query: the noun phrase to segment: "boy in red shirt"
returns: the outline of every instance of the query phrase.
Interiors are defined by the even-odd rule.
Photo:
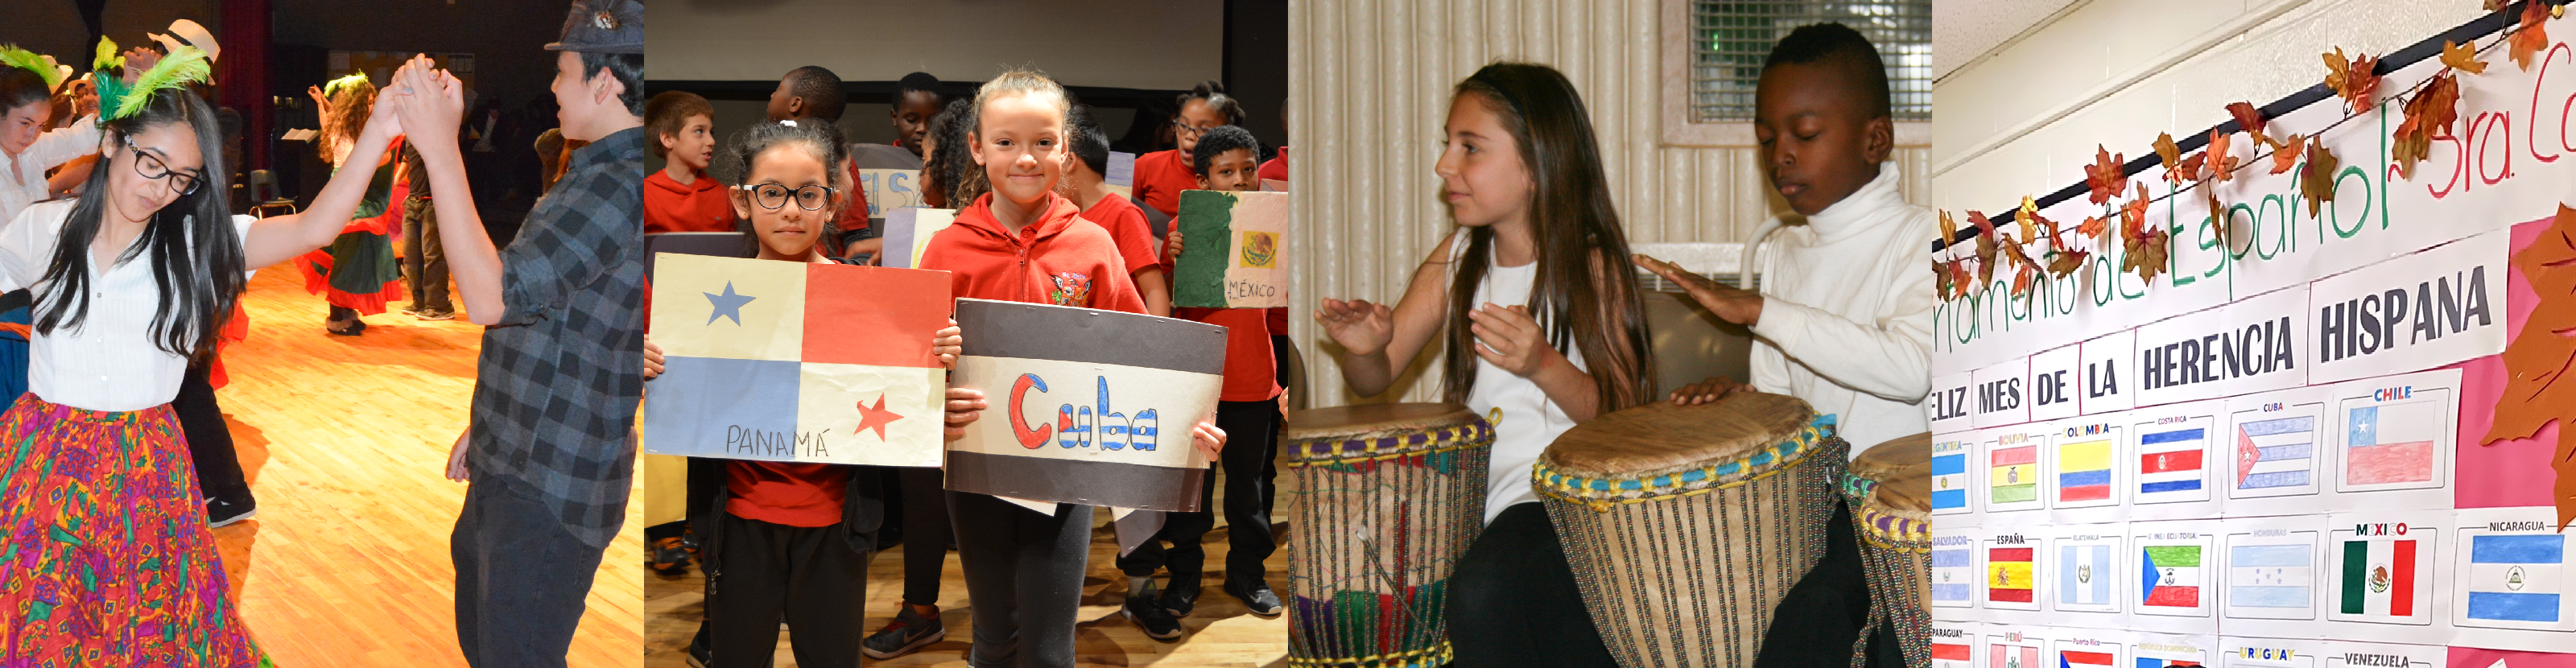
[[[1158,256],[1158,246],[1144,213],[1125,197],[1119,196],[1106,185],[1105,176],[1110,152],[1108,136],[1083,108],[1077,108],[1068,119],[1069,143],[1077,160],[1069,163],[1065,180],[1070,185],[1071,197],[1082,211],[1082,216],[1107,230],[1116,243],[1148,312],[1158,316],[1171,316],[1170,287]]]
[[[1174,121],[1174,136],[1178,149],[1141,154],[1136,160],[1133,193],[1137,200],[1167,216],[1177,216],[1180,191],[1201,188],[1197,173],[1193,168],[1195,147],[1205,133],[1218,126],[1239,125],[1245,118],[1240,102],[1225,93],[1222,83],[1206,80],[1176,100],[1180,110]]]
[[[713,157],[715,142],[712,132],[712,106],[701,96],[683,91],[671,91],[654,96],[646,105],[645,124],[656,140],[646,143],[649,150],[666,160],[666,167],[646,177],[643,193],[646,233],[735,231],[734,213],[723,185],[704,174]]]
[[[1217,425],[1234,440],[1218,460],[1224,472],[1229,543],[1223,591],[1243,601],[1252,613],[1267,618],[1282,613],[1282,602],[1266,582],[1264,560],[1278,548],[1269,521],[1275,489],[1275,448],[1283,420],[1278,399],[1283,391],[1276,377],[1276,361],[1265,309],[1175,308],[1175,317],[1224,326],[1229,334]],[[1171,514],[1156,539],[1117,559],[1119,567],[1134,581],[1148,578],[1159,568],[1171,572],[1171,582],[1160,597],[1159,610],[1130,611],[1128,615],[1157,640],[1178,639],[1178,619],[1193,610],[1205,557],[1199,538],[1213,526],[1212,495],[1216,481],[1211,475],[1202,491],[1202,511]],[[1211,129],[1194,143],[1195,184],[1206,190],[1256,191],[1258,142],[1247,130],[1229,125]],[[1166,270],[1182,251],[1183,241],[1176,219],[1166,255]]]

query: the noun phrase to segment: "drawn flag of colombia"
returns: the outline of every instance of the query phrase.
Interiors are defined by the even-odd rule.
[[[947,272],[666,254],[657,257],[649,336],[664,351],[666,372],[647,385],[642,439],[647,453],[787,462],[920,466],[939,466],[945,378],[932,349],[933,336],[947,324],[950,278]]]
[[[947,444],[946,489],[1017,499],[1160,511],[1195,511],[1208,464],[1191,443],[1193,426],[1214,416],[1222,380],[1226,340],[1225,327],[1147,315],[1029,303],[958,298],[955,314],[965,340],[952,385],[984,391],[989,407],[961,440]]]

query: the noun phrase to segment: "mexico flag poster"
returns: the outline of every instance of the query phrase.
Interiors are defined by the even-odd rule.
[[[1029,303],[958,299],[955,313],[965,341],[951,384],[983,391],[991,407],[946,450],[947,489],[1014,499],[1160,511],[1195,511],[1208,462],[1193,446],[1193,426],[1215,415],[1226,344],[1224,327],[1145,315]]]
[[[933,336],[947,325],[950,278],[946,272],[669,254],[657,257],[649,338],[665,352],[666,371],[648,385],[643,411],[643,449],[654,454],[808,463],[938,466],[945,382],[932,346]]]
[[[1289,194],[1282,192],[1232,192],[1183,190],[1174,228],[1184,235],[1184,250],[1174,262],[1173,306],[1182,307],[1233,308],[1267,308],[1288,306],[1287,286],[1289,275],[1284,246],[1290,225]]]

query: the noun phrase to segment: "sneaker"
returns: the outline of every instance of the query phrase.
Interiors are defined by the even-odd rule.
[[[946,632],[942,621],[935,611],[931,617],[917,615],[910,604],[899,604],[900,609],[896,617],[884,628],[863,640],[861,652],[870,658],[880,660],[893,659],[944,639]]]
[[[367,324],[362,320],[349,320],[347,321],[326,321],[326,332],[333,335],[346,336],[358,336],[367,328]]]
[[[1265,581],[1260,579],[1253,579],[1248,584],[1230,579],[1224,587],[1225,592],[1243,601],[1254,615],[1266,618],[1279,616],[1284,609],[1281,601]]]
[[[210,527],[219,528],[253,518],[256,514],[256,500],[246,493],[238,499],[210,498],[207,502],[207,510]]]
[[[707,668],[712,662],[711,652],[701,637],[692,640],[686,651],[686,660],[691,668]]]
[[[1147,637],[1160,642],[1177,642],[1183,634],[1183,630],[1177,619],[1164,610],[1151,594],[1129,597],[1122,608],[1121,614],[1142,629]]]
[[[665,575],[681,575],[690,563],[691,554],[679,537],[665,537],[652,543],[651,558],[647,566]]]
[[[424,309],[412,313],[417,319],[425,321],[440,321],[453,320],[456,316],[453,310]]]
[[[1170,585],[1161,591],[1159,599],[1160,606],[1175,618],[1188,616],[1193,609],[1201,590],[1199,577],[1185,577],[1176,575],[1171,578]]]
[[[416,301],[401,308],[400,312],[407,315],[415,315],[421,312],[422,308],[418,302]]]

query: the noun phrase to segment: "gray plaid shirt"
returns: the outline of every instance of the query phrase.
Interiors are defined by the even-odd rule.
[[[561,182],[535,205],[518,236],[502,253],[505,322],[485,329],[473,402],[469,464],[475,477],[506,476],[541,494],[570,532],[592,546],[604,549],[621,526],[630,491],[634,456],[633,428],[644,383],[641,374],[645,293],[642,194],[646,131],[637,127],[612,134],[575,152]]]

